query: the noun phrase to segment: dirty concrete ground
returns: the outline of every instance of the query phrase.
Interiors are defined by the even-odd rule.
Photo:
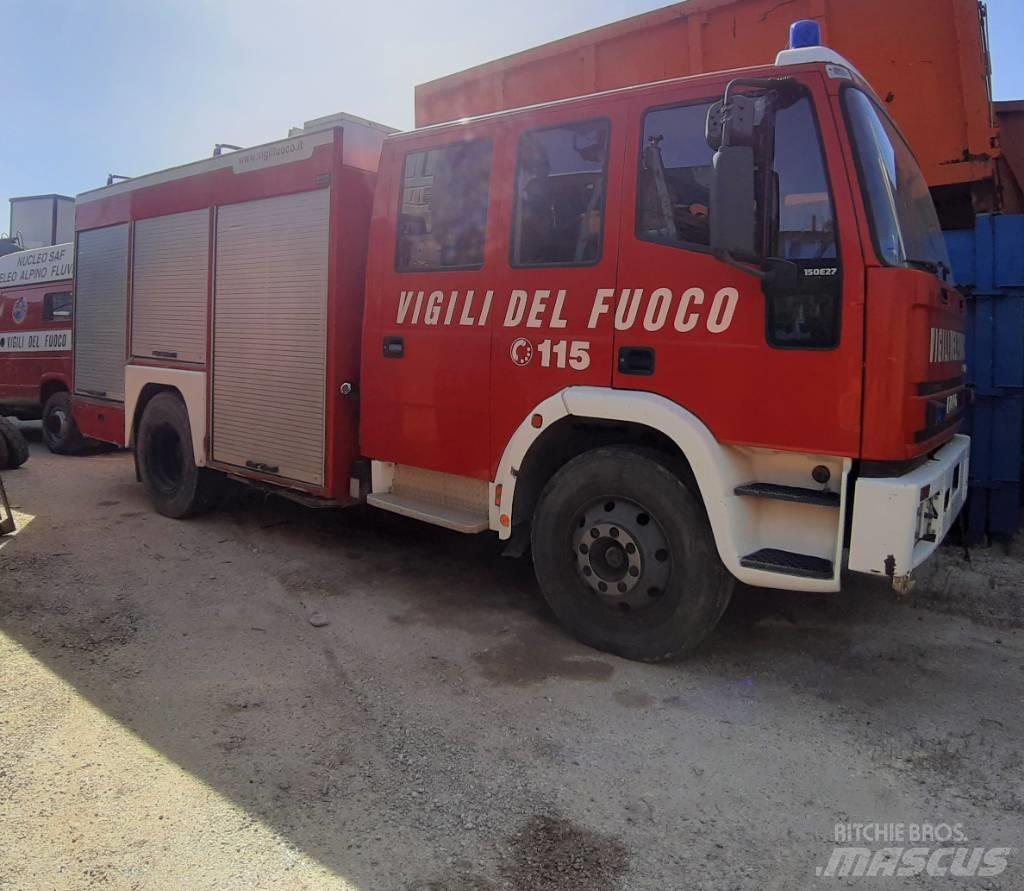
[[[743,590],[705,649],[684,664],[636,665],[578,646],[555,625],[539,598],[528,562],[503,559],[490,537],[467,538],[367,510],[323,514],[244,493],[212,516],[180,523],[152,513],[124,452],[55,458],[36,441],[28,465],[3,476],[24,525],[0,546],[0,889],[358,889],[362,891],[608,891],[634,889],[1024,888],[1024,852],[1014,851],[1005,874],[991,879],[828,879],[814,873],[828,862],[836,822],[960,823],[973,846],[1020,846],[1024,823],[1024,631],[967,595],[898,603],[882,583],[853,577],[844,595],[823,597]]]

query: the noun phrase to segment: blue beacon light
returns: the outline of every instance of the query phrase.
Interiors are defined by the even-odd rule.
[[[793,23],[790,28],[789,49],[798,49],[821,46],[821,29],[819,23],[814,20],[801,20]]]

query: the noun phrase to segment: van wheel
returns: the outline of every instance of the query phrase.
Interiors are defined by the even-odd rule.
[[[531,537],[535,571],[544,597],[561,624],[582,642],[629,659],[652,662],[678,658],[692,652],[714,628],[728,604],[736,582],[721,562],[699,497],[688,490],[662,454],[640,448],[599,448],[571,460],[547,483],[534,514]]]
[[[145,407],[137,432],[135,448],[140,477],[154,506],[159,513],[172,518],[183,518],[201,513],[216,506],[223,491],[224,477],[218,472],[197,466],[194,459],[189,421],[185,406],[179,397],[169,392],[162,392],[153,397]]]
[[[0,437],[4,442],[7,454],[4,462],[1,466],[7,469],[15,469],[24,464],[29,459],[29,449],[27,441],[19,428],[9,418],[0,418]]]
[[[65,390],[51,395],[44,405],[42,417],[42,433],[44,441],[52,453],[63,455],[75,454],[84,448],[85,442],[73,418],[70,395]]]

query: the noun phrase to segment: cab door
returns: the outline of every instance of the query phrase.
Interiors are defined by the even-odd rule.
[[[697,415],[722,442],[840,455],[857,455],[860,423],[863,292],[863,266],[847,179],[827,171],[844,171],[842,154],[821,79],[808,75],[799,98],[777,113],[773,177],[778,198],[772,231],[765,236],[772,254],[794,261],[804,279],[819,283],[794,295],[764,293],[760,279],[715,258],[709,251],[712,155],[704,134],[708,108],[722,97],[726,83],[668,84],[632,95],[620,246],[619,294],[616,303],[614,387],[659,393]]]
[[[611,386],[614,359],[611,317],[594,309],[616,289],[619,231],[622,210],[621,177],[625,149],[626,107],[624,100],[580,103],[511,116],[501,168],[503,175],[499,228],[503,250],[500,288],[492,317],[491,386],[493,395],[491,473],[494,479],[503,450],[517,427],[548,397],[572,385]]]
[[[424,134],[412,134],[386,141],[381,168],[389,178],[375,204],[365,324],[362,349],[360,445],[363,453],[377,460],[487,481],[491,401],[489,364],[491,333],[501,261],[494,228],[498,190],[492,170],[501,145],[499,127],[472,124]]]

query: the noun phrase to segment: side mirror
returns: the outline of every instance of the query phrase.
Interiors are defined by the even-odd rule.
[[[758,253],[756,245],[757,213],[754,148],[747,146],[724,145],[714,155],[710,195],[710,245],[714,254],[757,263]]]
[[[733,94],[728,99],[712,104],[707,116],[705,137],[709,147],[716,152],[722,145],[732,145],[753,146],[757,138],[757,123],[764,115],[765,99],[741,94]]]

